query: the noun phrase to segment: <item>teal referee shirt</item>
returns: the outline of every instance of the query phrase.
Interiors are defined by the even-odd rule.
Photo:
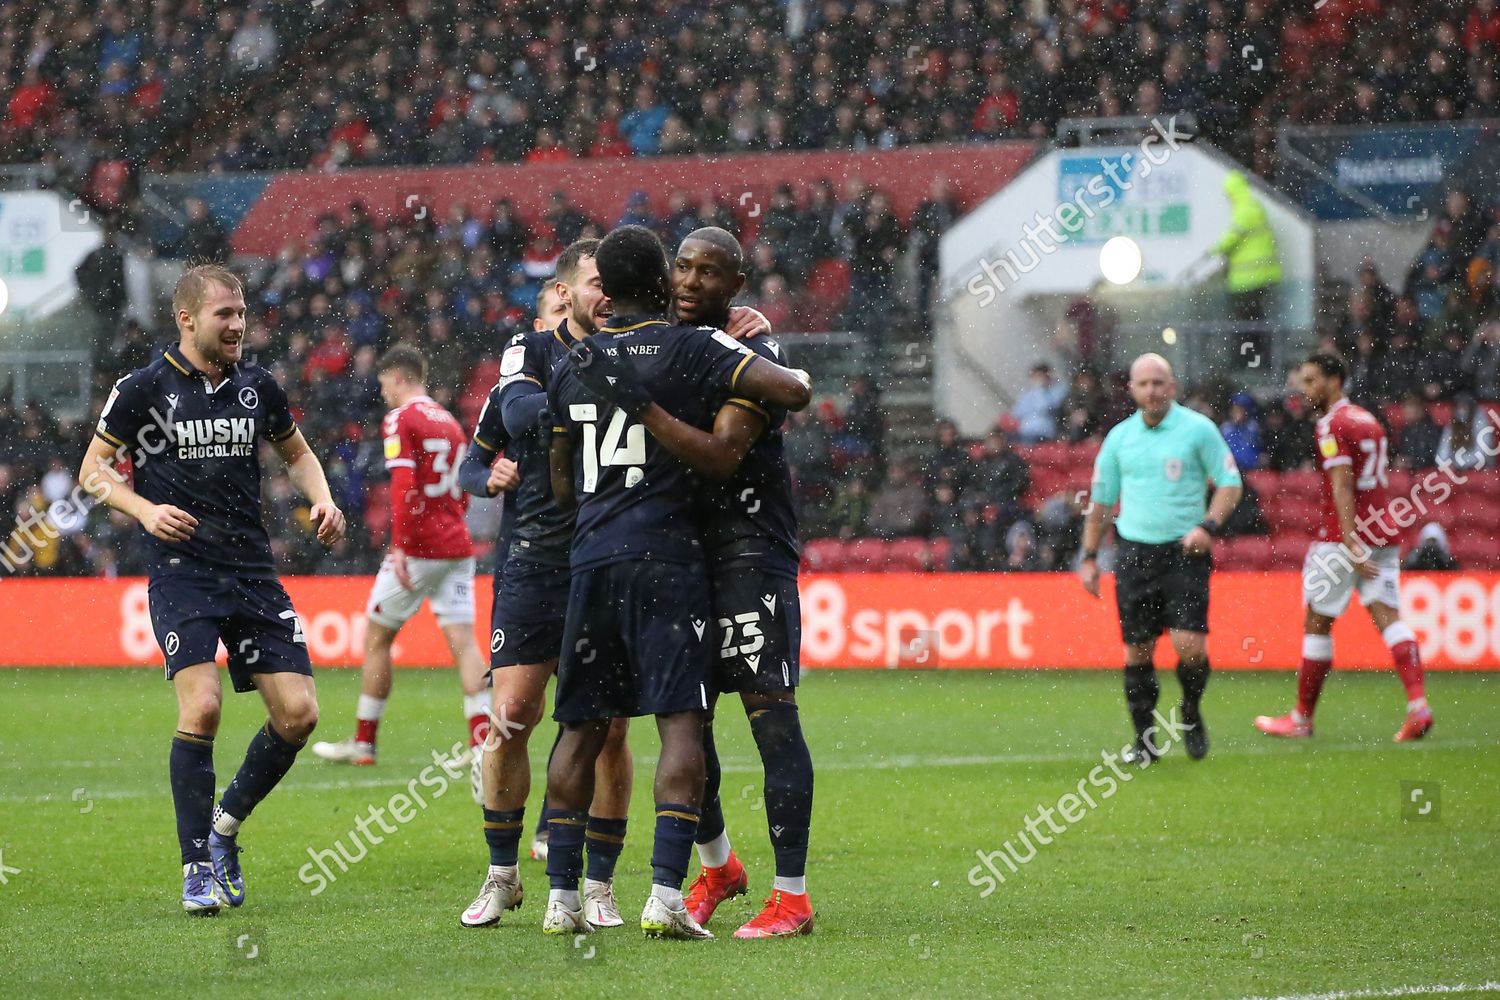
[[[1139,411],[1113,428],[1106,437],[1095,463],[1091,501],[1108,506],[1121,505],[1115,528],[1120,537],[1137,543],[1156,544],[1178,541],[1206,515],[1208,486],[1241,486],[1241,478],[1228,446],[1213,423],[1205,416],[1174,402],[1161,422],[1154,427],[1148,427]]]

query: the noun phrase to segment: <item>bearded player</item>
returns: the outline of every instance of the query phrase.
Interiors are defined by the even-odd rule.
[[[310,519],[320,542],[330,545],[342,538],[346,520],[333,502],[323,469],[295,423],[285,393],[269,371],[242,360],[246,307],[241,280],[221,265],[207,264],[189,267],[177,283],[172,302],[180,341],[150,363],[119,380],[105,405],[77,478],[95,498],[141,523],[150,562],[149,592],[152,623],[179,708],[168,762],[184,878],[181,906],[188,914],[211,915],[247,899],[238,836],[242,824],[288,772],[317,722],[318,708],[305,635],[291,601],[278,580],[262,516],[259,441],[268,441],[285,464],[292,483],[311,501]],[[228,651],[228,668],[235,692],[259,691],[269,718],[250,742],[243,763],[215,808],[214,740],[220,723],[222,689],[214,654],[221,641]],[[113,467],[127,457],[134,465],[134,482],[126,482]]]
[[[471,751],[475,799],[479,801],[479,755],[472,750],[482,740],[487,723],[484,664],[475,645],[473,587],[475,565],[472,543],[465,521],[468,499],[456,481],[466,448],[464,431],[451,414],[429,396],[426,385],[427,362],[418,349],[398,344],[380,359],[376,369],[382,398],[390,409],[382,421],[385,461],[391,477],[391,542],[368,599],[365,650],[354,737],[343,741],[314,743],[313,752],[322,759],[356,765],[375,764],[378,732],[393,686],[391,650],[400,629],[419,612],[424,601],[430,604],[460,675]],[[514,463],[497,461],[494,475],[500,489],[512,489],[519,480]]]
[[[460,916],[463,927],[479,927],[497,924],[505,911],[520,906],[524,895],[517,862],[531,777],[529,740],[544,711],[546,684],[555,672],[563,638],[574,514],[555,505],[548,487],[548,455],[537,424],[553,369],[577,338],[590,334],[610,315],[610,303],[601,289],[594,257],[599,240],[578,240],[559,257],[554,280],[539,298],[536,330],[513,337],[502,353],[499,383],[493,388],[475,431],[473,468],[463,473],[467,489],[477,486],[502,446],[519,468],[520,483],[506,507],[498,542],[489,667],[493,685],[491,735],[485,742],[483,821],[490,866],[479,894]],[[616,720],[596,765],[595,793],[587,814],[588,871],[584,895],[584,917],[593,928],[621,925],[612,890],[613,873],[624,842],[632,776],[625,720]]]
[[[1316,352],[1299,368],[1300,387],[1319,416],[1316,427],[1318,457],[1323,471],[1322,520],[1318,537],[1307,553],[1303,568],[1304,634],[1296,708],[1284,717],[1257,716],[1255,726],[1269,735],[1291,738],[1312,737],[1314,709],[1333,662],[1332,624],[1346,609],[1355,588],[1385,642],[1407,695],[1406,720],[1394,737],[1396,743],[1419,739],[1431,729],[1434,720],[1425,696],[1423,670],[1415,634],[1399,616],[1399,527],[1387,523],[1387,437],[1374,415],[1350,402],[1344,393],[1348,367],[1339,355]]]
[[[634,405],[644,426],[664,447],[706,479],[698,494],[697,521],[708,569],[718,633],[714,692],[739,692],[764,767],[767,820],[776,860],[775,881],[762,911],[735,932],[737,938],[785,937],[811,932],[814,916],[804,879],[813,794],[813,769],[794,695],[799,677],[800,609],[797,585],[799,555],[796,518],[781,432],[784,416],[748,398],[732,395],[721,401],[710,435],[684,423],[659,406]],[[745,283],[740,243],[724,229],[709,227],[690,232],[678,249],[671,273],[677,322],[721,329],[729,324],[730,303]],[[706,925],[721,902],[748,891],[747,872],[730,847],[719,794],[721,773],[714,742],[711,710],[704,732],[706,780],[702,813],[694,839],[703,869],[684,900],[695,923]],[[605,378],[591,378],[599,393],[618,405],[631,406],[630,397],[646,393],[633,364],[605,355],[594,362]],[[780,346],[766,336],[745,340],[746,346],[772,364],[787,364]]]

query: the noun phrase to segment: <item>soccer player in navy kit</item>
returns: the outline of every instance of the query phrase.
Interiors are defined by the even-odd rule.
[[[708,564],[720,642],[715,684],[717,692],[739,692],[763,763],[767,819],[776,858],[776,878],[762,912],[735,932],[739,938],[781,937],[811,932],[814,916],[804,882],[813,789],[813,769],[796,706],[795,689],[799,678],[800,606],[797,584],[799,552],[795,511],[781,433],[784,417],[742,397],[729,397],[718,410],[712,435],[687,426],[656,405],[643,409],[640,420],[658,441],[710,481],[700,493],[698,522]],[[724,229],[708,227],[688,234],[679,249],[671,271],[678,320],[723,326],[732,300],[745,283],[739,242]],[[686,906],[696,922],[706,924],[720,903],[748,890],[747,874],[730,847],[718,794],[720,779],[711,715],[704,732],[707,776],[703,814],[695,837],[703,869],[686,896]],[[611,365],[607,356],[593,366],[607,371],[605,382],[593,381],[605,397],[642,393],[633,366]],[[774,365],[787,363],[781,347],[768,337],[757,337],[744,343]]]
[[[303,629],[276,573],[261,515],[261,474],[256,447],[262,438],[273,445],[297,488],[312,501],[311,520],[321,543],[333,544],[343,536],[346,520],[331,498],[324,471],[292,419],[285,394],[268,371],[241,361],[246,308],[241,281],[225,267],[209,264],[188,268],[176,286],[172,304],[181,340],[153,362],[119,380],[104,408],[78,478],[99,500],[139,521],[147,535],[151,561],[149,595],[153,627],[177,695],[179,713],[169,766],[184,873],[183,910],[214,915],[224,905],[241,906],[246,896],[237,840],[240,825],[286,774],[317,723],[318,706]],[[260,691],[270,719],[250,742],[243,764],[214,809],[213,741],[220,719],[221,685],[214,659],[220,639],[228,651],[228,668],[236,692]],[[112,470],[116,461],[129,457],[134,465],[134,488]]]
[[[636,422],[641,409],[654,404],[700,431],[712,425],[716,398],[739,394],[761,406],[803,408],[811,398],[806,380],[760,358],[720,332],[673,326],[664,316],[672,295],[665,253],[653,232],[628,225],[607,235],[595,255],[603,286],[615,309],[608,323],[556,367],[548,394],[553,433],[551,483],[555,499],[564,509],[579,499],[571,559],[572,579],[554,715],[566,728],[548,770],[550,898],[543,928],[548,933],[588,932],[578,896],[586,808],[593,791],[595,761],[612,717],[655,715],[662,748],[655,781],[656,821],[652,893],[642,913],[641,926],[651,936],[711,938],[688,914],[680,894],[700,812],[704,778],[703,733],[715,658],[707,575],[694,512],[699,479]],[[625,406],[606,403],[579,373],[598,352],[630,357],[649,395]]]
[[[463,927],[482,927],[499,922],[505,910],[517,908],[524,896],[517,862],[531,775],[528,741],[544,714],[546,684],[556,670],[564,630],[574,512],[556,507],[548,483],[548,453],[537,423],[553,368],[575,341],[574,330],[591,333],[609,316],[609,301],[601,290],[593,258],[600,241],[588,238],[571,244],[559,258],[553,288],[564,311],[554,322],[511,339],[501,355],[500,381],[491,391],[474,433],[475,469],[459,472],[475,486],[498,452],[490,444],[502,441],[505,455],[518,464],[520,482],[506,505],[498,546],[490,646],[493,689],[491,733],[486,740],[484,829],[491,862],[481,891],[460,917]],[[588,868],[583,901],[584,918],[595,928],[621,925],[611,883],[624,840],[633,775],[626,718],[615,722],[598,760],[595,792],[587,819]]]

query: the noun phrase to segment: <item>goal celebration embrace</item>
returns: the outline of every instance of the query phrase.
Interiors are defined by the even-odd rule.
[[[2,998],[157,998],[188,983],[246,998],[777,996],[1277,1000],[1500,996],[1500,175],[1500,0],[1024,0],[587,0],[583,2],[0,0],[0,929]]]

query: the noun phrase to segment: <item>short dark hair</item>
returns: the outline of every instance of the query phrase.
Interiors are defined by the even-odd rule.
[[[604,293],[612,299],[623,299],[666,307],[670,299],[670,277],[666,254],[660,240],[652,230],[640,225],[628,225],[613,229],[601,242],[595,255]]]
[[[425,383],[428,369],[427,361],[421,351],[410,345],[398,344],[387,351],[379,360],[376,368],[377,374],[393,370],[401,371],[416,382]]]
[[[723,252],[728,258],[735,274],[743,270],[743,249],[738,240],[724,228],[710,226],[697,229],[684,236],[683,242],[694,240],[708,243]]]
[[[596,258],[601,240],[591,238],[581,238],[568,245],[559,257],[556,264],[554,280],[572,285],[582,261],[589,258]],[[540,310],[540,298],[538,307]]]
[[[1339,354],[1326,351],[1320,351],[1309,355],[1304,363],[1316,366],[1326,378],[1336,378],[1342,383],[1347,382],[1348,374],[1348,367],[1346,362]]]

